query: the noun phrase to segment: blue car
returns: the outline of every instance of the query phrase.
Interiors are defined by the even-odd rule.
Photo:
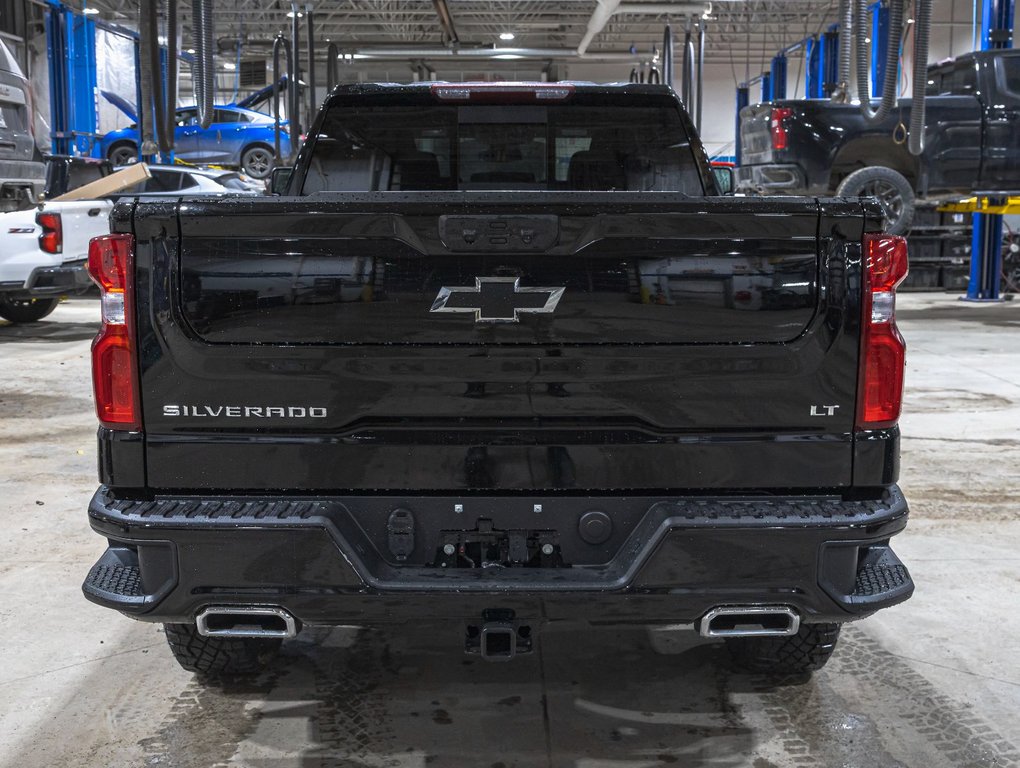
[[[184,107],[176,109],[175,156],[190,163],[220,165],[238,167],[248,176],[262,180],[270,175],[274,162],[274,117],[263,113],[235,105],[215,107],[212,125],[203,130],[199,124],[197,107]],[[100,153],[117,167],[137,159],[139,137],[136,125],[106,133],[100,142]],[[281,154],[285,157],[290,156],[290,141],[285,129],[286,121],[281,121]]]

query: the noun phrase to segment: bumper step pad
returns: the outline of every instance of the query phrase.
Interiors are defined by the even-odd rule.
[[[132,613],[140,612],[158,602],[174,585],[177,579],[173,551],[164,543],[141,547],[111,545],[91,569],[82,585],[82,590],[86,598],[96,603]],[[144,553],[144,560],[139,556]]]
[[[914,584],[907,568],[899,559],[887,543],[859,549],[855,578],[851,590],[846,594],[839,594],[830,588],[830,594],[847,609],[853,611],[871,611],[886,607],[906,600],[914,592]]]
[[[901,588],[911,581],[905,565],[900,564],[892,566],[883,566],[867,564],[858,573],[853,596],[858,597],[868,597],[885,594]]]
[[[143,595],[140,568],[136,565],[110,565],[97,563],[90,571],[85,581],[86,585],[95,592],[101,592],[126,597],[137,597]]]

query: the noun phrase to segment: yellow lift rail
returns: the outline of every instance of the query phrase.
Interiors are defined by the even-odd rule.
[[[992,215],[999,215],[1020,214],[1020,196],[1006,197],[1007,203],[992,205],[990,199],[1003,199],[992,196],[978,196],[954,202],[947,202],[940,205],[937,210],[944,212],[977,213]]]

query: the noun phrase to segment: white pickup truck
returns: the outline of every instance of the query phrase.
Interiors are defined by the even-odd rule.
[[[108,231],[108,221],[113,202],[106,200],[78,200],[64,202],[50,201],[32,208],[0,214],[0,317],[16,323],[32,322],[43,318],[55,309],[61,296],[80,293],[89,289],[91,284],[84,267],[90,238]],[[46,198],[56,197],[112,173],[112,169],[108,161],[60,156],[47,158]]]
[[[60,201],[52,199],[109,174],[114,170],[108,161],[64,156],[50,156],[47,165],[46,202],[30,209],[0,214],[0,318],[16,323],[34,322],[50,314],[63,296],[79,294],[91,290],[92,284],[85,270],[89,242],[93,237],[108,233],[110,213],[116,200],[122,197],[151,197],[155,196],[255,194],[251,184],[234,171],[206,170],[182,166],[149,166],[149,179],[100,199]]]

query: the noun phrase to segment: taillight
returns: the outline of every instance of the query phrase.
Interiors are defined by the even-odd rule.
[[[106,428],[131,431],[141,428],[138,391],[138,376],[133,309],[133,281],[134,237],[128,234],[112,234],[93,238],[90,242],[88,258],[88,273],[101,290],[102,327],[92,346],[93,381],[97,413],[100,423]]]
[[[792,108],[784,107],[774,107],[771,111],[770,127],[771,133],[772,150],[785,150],[788,146],[788,136],[784,121],[793,114]]]
[[[62,221],[60,213],[38,212],[36,216],[36,224],[42,229],[42,233],[39,237],[39,246],[42,251],[51,254],[62,254]]]
[[[866,233],[863,239],[863,305],[860,378],[859,383],[856,426],[858,430],[887,428],[895,425],[900,415],[905,369],[905,343],[895,324],[895,290],[908,273],[907,243],[905,238],[878,233]]]

